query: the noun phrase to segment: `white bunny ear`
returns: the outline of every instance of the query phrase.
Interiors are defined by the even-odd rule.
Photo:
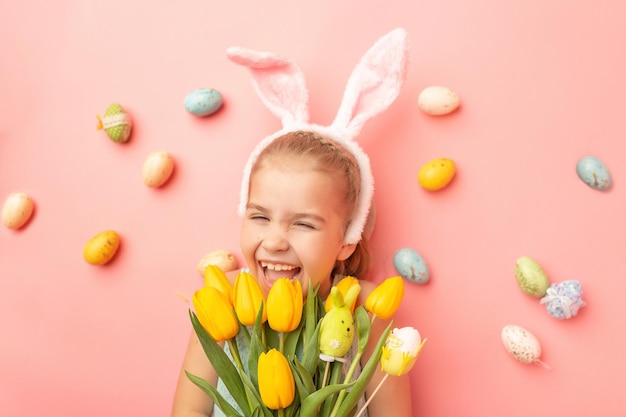
[[[348,139],[355,137],[359,133],[365,122],[390,106],[397,96],[404,80],[408,63],[407,32],[402,28],[397,28],[382,37],[368,50],[352,73],[347,83],[342,102],[332,126],[336,130],[344,133]]]
[[[266,106],[282,121],[283,127],[287,127],[296,123],[306,123],[308,119],[308,94],[303,73],[298,66],[286,59],[272,53],[255,51],[238,47],[227,48],[227,57],[232,61],[247,68],[251,71],[254,85],[258,94]]]

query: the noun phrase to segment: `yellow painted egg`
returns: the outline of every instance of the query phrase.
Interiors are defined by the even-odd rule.
[[[148,186],[154,188],[158,188],[167,182],[173,172],[174,166],[174,160],[171,154],[162,150],[160,151],[156,151],[150,154],[146,159],[143,166],[142,172],[144,183]]]
[[[30,218],[34,210],[34,203],[31,197],[24,193],[19,192],[10,194],[5,201],[2,211],[2,219],[3,223],[7,228],[18,229],[25,225]]]
[[[89,240],[84,247],[83,252],[84,260],[88,263],[94,265],[103,265],[111,261],[118,251],[120,244],[120,235],[115,231],[111,230],[107,230],[98,233]]]
[[[220,249],[209,253],[202,257],[199,262],[197,266],[198,271],[203,278],[208,265],[215,265],[219,267],[223,272],[228,272],[237,269],[237,260],[234,254],[224,249]]]
[[[425,189],[431,191],[437,191],[447,186],[452,180],[456,172],[456,166],[453,160],[446,158],[437,158],[428,162],[422,166],[418,174],[418,183]]]

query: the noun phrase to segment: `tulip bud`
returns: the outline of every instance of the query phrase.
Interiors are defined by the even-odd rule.
[[[294,330],[299,326],[302,317],[303,299],[301,284],[298,280],[293,283],[287,278],[282,278],[273,283],[267,298],[267,314],[269,326],[274,330],[280,332],[290,332]]]
[[[397,276],[388,278],[375,288],[366,299],[366,309],[371,313],[383,319],[388,319],[392,317],[399,307],[403,297],[404,291],[404,284],[401,276]]]
[[[417,329],[410,327],[399,328],[393,329],[382,348],[381,361],[381,366],[383,371],[391,375],[400,376],[406,374],[413,366],[426,340],[421,341],[421,337]]]
[[[203,287],[193,294],[192,300],[196,314],[200,323],[204,328],[216,342],[224,341],[232,338],[236,336],[239,330],[239,325],[233,311],[232,305],[226,296],[214,287]]]
[[[288,407],[293,401],[295,397],[295,383],[293,375],[288,362],[284,355],[274,348],[266,353],[261,353],[258,362],[258,382],[260,395],[263,402],[268,408],[276,410]]]
[[[265,300],[261,288],[253,276],[246,271],[242,271],[236,277],[233,290],[233,304],[240,322],[246,326],[254,326],[259,310],[263,307],[262,322],[267,321],[267,312]]]
[[[350,287],[354,285],[358,285],[359,283],[358,279],[351,276],[347,276],[342,279],[335,285],[340,291],[343,297],[345,297]],[[325,311],[327,312],[331,310],[333,306],[333,301],[330,295],[326,300],[325,305]],[[357,299],[355,298],[350,307],[351,312],[354,312],[355,307]]]
[[[206,268],[204,277],[205,279],[205,286],[210,287],[214,287],[227,296],[230,301],[232,297],[233,288],[230,282],[224,272],[216,265],[209,264]]]

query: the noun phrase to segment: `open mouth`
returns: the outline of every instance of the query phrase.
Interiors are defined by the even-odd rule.
[[[301,268],[293,265],[272,263],[261,261],[260,266],[262,270],[264,279],[270,286],[277,280],[281,278],[287,278],[293,281],[293,280],[297,278],[301,270]]]

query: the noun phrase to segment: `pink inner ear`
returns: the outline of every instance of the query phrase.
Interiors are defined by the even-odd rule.
[[[308,96],[302,72],[298,67],[289,61],[271,53],[254,51],[241,48],[228,48],[227,53],[228,58],[234,62],[250,69],[258,93],[263,102],[274,114],[280,118],[283,124],[293,122],[308,122]]]

